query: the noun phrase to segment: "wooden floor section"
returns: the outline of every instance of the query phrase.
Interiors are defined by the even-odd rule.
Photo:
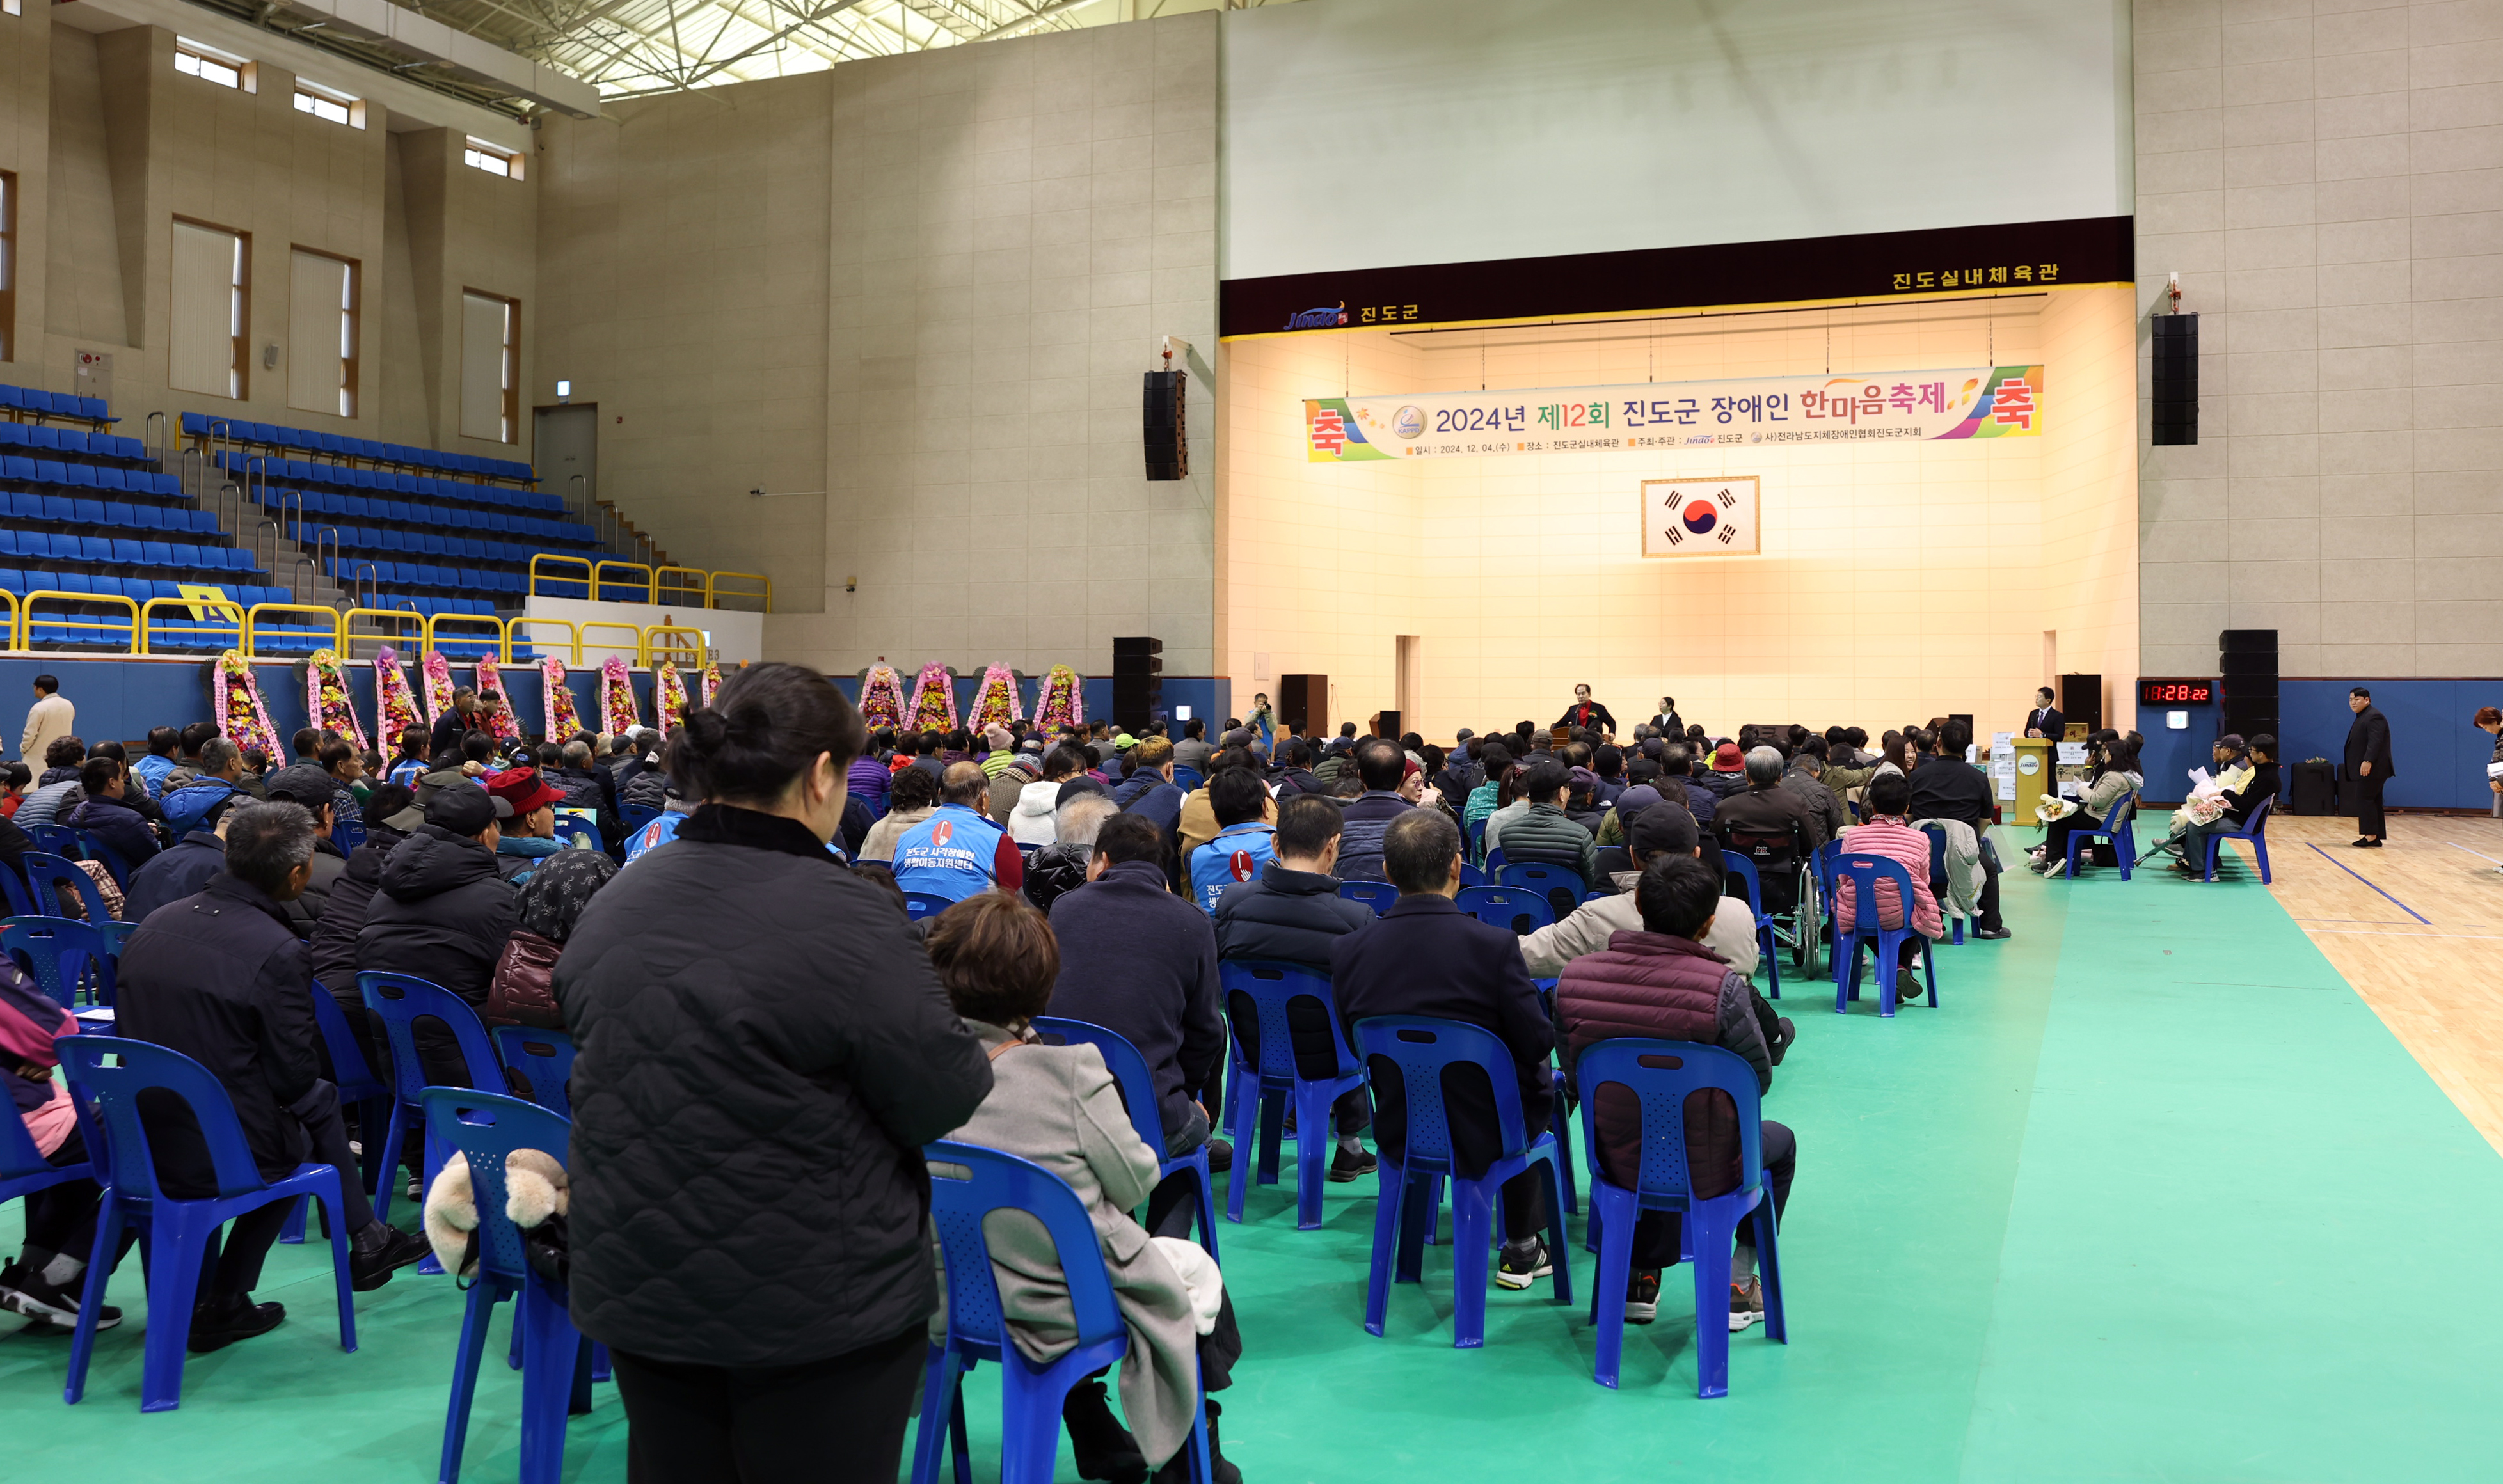
[[[2269,824],[2274,894],[2326,957],[2499,1153],[2503,1151],[2503,1000],[2495,994],[2503,958],[2503,819],[2392,814],[2386,846],[2377,850],[2351,849],[2351,819],[2274,817]],[[2245,857],[2240,869],[2248,872],[2247,846],[2231,846]]]

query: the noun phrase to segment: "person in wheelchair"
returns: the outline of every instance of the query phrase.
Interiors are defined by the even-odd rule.
[[[1785,762],[1778,749],[1759,745],[1745,756],[1748,789],[1720,801],[1713,825],[1726,849],[1748,858],[1756,867],[1762,898],[1760,906],[1766,917],[1787,917],[1797,908],[1800,870],[1813,848],[1813,831],[1804,803],[1797,793],[1780,786]]]

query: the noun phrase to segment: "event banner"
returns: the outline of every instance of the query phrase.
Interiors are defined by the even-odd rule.
[[[1311,399],[1304,402],[1310,462],[1550,453],[1665,451],[1725,445],[1803,445],[1871,439],[1939,440],[2036,435],[2040,427],[2044,367],[2034,365],[1666,384]]]

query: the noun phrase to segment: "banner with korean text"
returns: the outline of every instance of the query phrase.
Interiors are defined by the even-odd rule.
[[[2042,408],[2044,367],[2033,365],[1539,389],[1308,399],[1303,403],[1310,462],[1589,452],[1654,452],[1726,445],[1809,445],[1860,440],[1939,440],[2038,435]]]

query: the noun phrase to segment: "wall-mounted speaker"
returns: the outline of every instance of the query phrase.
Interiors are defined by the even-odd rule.
[[[1188,475],[1185,416],[1187,372],[1178,370],[1145,372],[1143,395],[1143,439],[1146,478],[1150,481],[1181,481]]]
[[[2194,445],[2198,444],[2199,385],[2199,355],[2198,314],[2164,314],[2152,318],[2151,365],[2152,407],[2151,441],[2156,446]]]
[[[2058,677],[2060,708],[2066,722],[2071,724],[2085,723],[2091,732],[2105,725],[2102,694],[2102,680],[2100,674],[2065,674]]]

